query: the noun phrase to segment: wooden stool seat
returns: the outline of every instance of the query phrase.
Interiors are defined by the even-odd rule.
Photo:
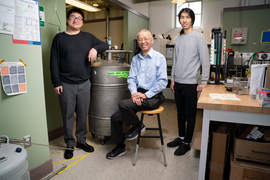
[[[134,166],[136,165],[136,161],[138,150],[140,138],[160,138],[161,142],[162,152],[163,152],[164,164],[165,168],[167,166],[165,154],[164,144],[163,140],[162,129],[160,119],[160,112],[161,114],[164,110],[164,107],[160,106],[159,107],[159,108],[152,110],[145,110],[139,111],[141,114],[140,126],[138,127],[142,127],[143,122],[144,118],[144,115],[147,114],[149,116],[157,115],[158,128],[146,128],[146,130],[155,130],[159,131],[159,135],[157,136],[141,135],[141,131],[139,131],[136,147],[134,160],[133,164]]]
[[[147,114],[158,114],[163,112],[164,111],[164,107],[163,106],[159,106],[159,108],[152,110],[147,110],[139,111],[140,113]]]

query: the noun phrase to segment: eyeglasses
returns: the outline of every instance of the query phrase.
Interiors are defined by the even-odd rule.
[[[79,22],[80,22],[84,19],[83,18],[74,16],[75,15],[71,15],[70,18],[72,20],[78,19],[76,20]]]
[[[146,38],[141,38],[137,39],[138,42],[147,41],[153,38],[151,37],[144,37]]]

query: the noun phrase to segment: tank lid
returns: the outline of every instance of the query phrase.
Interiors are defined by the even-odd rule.
[[[107,53],[107,57],[108,61],[111,61],[112,59],[112,54],[115,53],[122,53],[120,54],[132,53],[132,51],[128,50],[106,50],[105,53]]]
[[[5,179],[13,174],[14,174],[20,170],[22,168],[27,165],[28,167],[28,162],[27,153],[26,149],[21,146],[13,144],[5,143],[1,143],[0,152],[0,157],[1,157],[5,158],[0,162],[0,179]],[[18,148],[20,149],[20,152],[16,152],[17,147]]]
[[[107,50],[104,52],[109,53],[132,53],[132,51],[128,50]]]
[[[114,60],[109,61],[105,60],[103,61],[99,61],[93,64],[92,67],[101,67],[108,66],[113,67],[111,66],[124,67],[130,67],[130,65],[126,63],[119,63],[118,61]]]

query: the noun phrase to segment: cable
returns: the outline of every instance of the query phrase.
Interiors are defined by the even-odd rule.
[[[27,141],[20,140],[14,139],[9,139],[9,142],[13,144],[28,145],[34,145],[45,146],[58,149],[71,150],[75,150],[77,149],[66,148],[58,146],[54,146],[42,144],[34,143],[30,142],[30,143]],[[6,139],[0,138],[0,144],[2,143],[6,143]]]
[[[253,54],[257,54],[258,53],[253,53],[252,57],[251,55],[249,59],[250,60],[249,63],[249,70],[251,70],[251,64],[252,60],[250,59],[255,55]]]

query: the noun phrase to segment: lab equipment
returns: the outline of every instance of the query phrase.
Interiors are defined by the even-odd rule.
[[[127,83],[127,78],[129,73],[130,65],[126,63],[117,61],[112,59],[112,53],[130,53],[133,51],[119,50],[107,50],[106,53],[108,53],[108,60],[100,61],[92,65],[91,76],[91,97],[89,113],[89,130],[93,136],[97,135],[100,139],[100,143],[103,144],[105,143],[105,137],[111,136],[111,123],[110,119],[113,114],[118,110],[118,105],[121,100],[130,98],[130,94]],[[119,59],[120,61],[123,57],[121,55]]]
[[[247,44],[248,30],[248,28],[247,27],[243,27],[241,28],[232,28],[231,43],[233,45],[240,45]]]
[[[212,29],[211,42],[211,62],[210,73],[209,77],[211,78],[211,76],[214,69],[215,72],[213,73],[215,77],[213,77],[214,81],[215,84],[219,84],[220,82],[222,72],[222,67],[223,61],[222,63],[223,55],[221,54],[225,53],[223,51],[226,46],[226,41],[224,41],[226,38],[226,31],[224,34],[224,38],[220,27],[216,27]],[[210,82],[212,82],[211,80]]]
[[[227,79],[227,83],[226,81],[225,86],[227,91],[231,91],[236,94],[241,95],[248,95],[249,93],[249,87],[248,80],[247,78],[239,77],[235,77],[231,80],[232,79]]]
[[[0,138],[2,138],[6,139],[6,143],[0,143],[0,179],[3,180],[18,180],[16,179],[30,180],[29,169],[27,152],[26,149],[21,146],[9,143],[9,139],[8,136],[4,135],[0,135]]]
[[[263,107],[270,107],[270,89],[265,88],[261,88],[257,90],[259,91],[258,92],[256,96],[256,101]]]
[[[263,61],[270,60],[270,53],[259,52],[258,54],[257,52],[256,59],[259,60]]]

